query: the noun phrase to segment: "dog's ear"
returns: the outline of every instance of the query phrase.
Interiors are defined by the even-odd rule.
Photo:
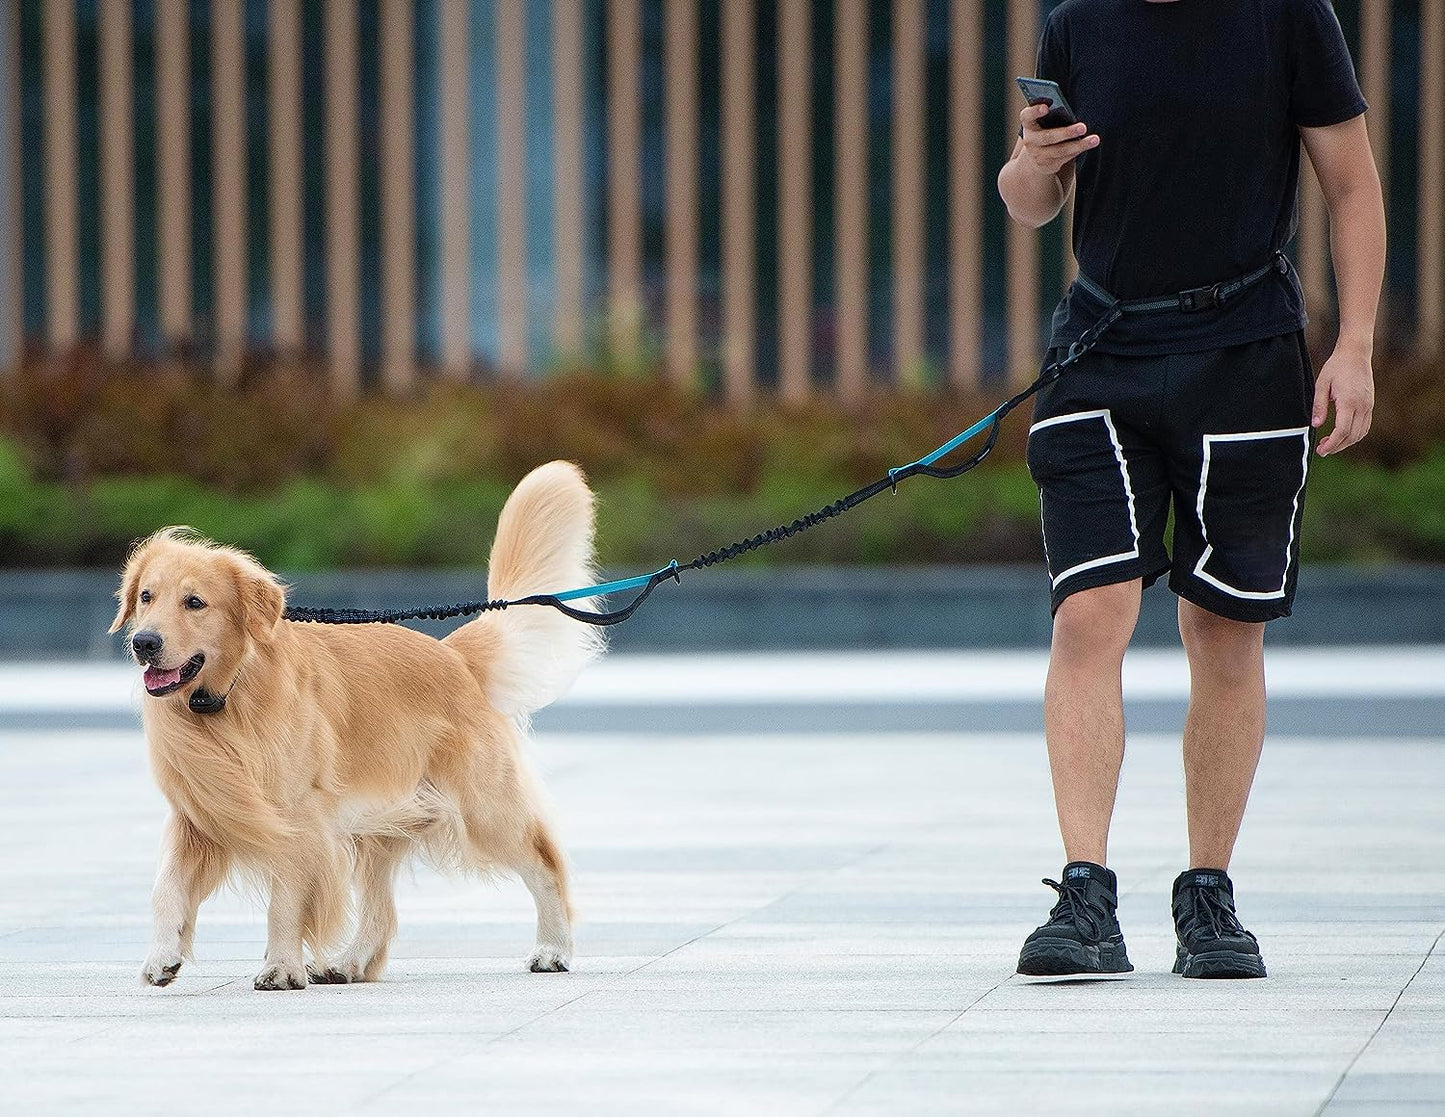
[[[249,563],[237,570],[236,575],[243,623],[250,636],[258,642],[268,639],[281,619],[285,608],[284,588],[263,568]]]
[[[140,552],[138,548],[133,550],[122,573],[121,585],[116,594],[119,604],[116,615],[108,631],[112,634],[118,632],[132,620],[135,614],[139,589],[140,564],[139,562]]]

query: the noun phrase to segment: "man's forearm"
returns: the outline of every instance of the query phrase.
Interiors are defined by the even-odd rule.
[[[1041,174],[1020,157],[1017,150],[1001,170],[998,177],[998,189],[1011,217],[1017,221],[1032,228],[1042,227],[1058,214],[1066,198],[1066,188],[1057,174]]]
[[[1384,276],[1386,249],[1386,229],[1381,190],[1377,180],[1359,181],[1329,201],[1332,257],[1338,295],[1339,315],[1339,345],[1371,353],[1379,300]]]

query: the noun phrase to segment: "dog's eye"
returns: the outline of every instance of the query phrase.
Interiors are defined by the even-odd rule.
[[[142,590],[139,596],[139,599],[142,604],[147,604],[151,602],[152,598],[151,592],[148,590]]]
[[[196,595],[189,595],[183,602],[185,608],[189,610],[199,610],[206,607],[206,603]]]

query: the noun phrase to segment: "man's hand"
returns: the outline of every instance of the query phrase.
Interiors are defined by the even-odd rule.
[[[1057,215],[1068,197],[1073,185],[1073,159],[1098,145],[1098,135],[1086,135],[1086,125],[1079,123],[1061,128],[1042,129],[1037,122],[1050,110],[1047,104],[1026,106],[1020,113],[1022,132],[1008,161],[999,173],[998,188],[1012,218],[1031,228],[1041,227]]]
[[[1020,113],[1022,128],[1022,157],[1041,175],[1057,175],[1064,166],[1099,143],[1099,137],[1095,134],[1086,135],[1087,127],[1081,122],[1058,128],[1043,129],[1038,122],[1051,109],[1048,104],[1027,105]]]
[[[1374,399],[1373,377],[1369,350],[1361,347],[1350,347],[1342,344],[1337,346],[1317,376],[1311,424],[1317,431],[1324,425],[1331,402],[1334,408],[1334,424],[1329,434],[1318,443],[1317,452],[1322,457],[1344,449],[1363,439],[1370,428]]]

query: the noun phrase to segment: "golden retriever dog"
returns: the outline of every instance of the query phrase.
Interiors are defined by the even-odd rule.
[[[153,898],[154,938],[141,977],[152,986],[169,985],[191,952],[199,903],[234,874],[261,886],[268,898],[268,943],[256,990],[304,989],[308,982],[373,981],[382,975],[397,926],[393,889],[399,866],[414,851],[444,869],[516,873],[531,892],[537,910],[537,942],[528,964],[533,972],[566,971],[573,951],[567,869],[524,747],[528,715],[555,700],[602,649],[601,631],[538,605],[485,613],[440,640],[394,624],[328,625],[284,620],[285,587],[250,555],[170,527],[137,544],[124,567],[113,631],[129,629],[132,654],[144,670],[143,720],[154,775],[171,808]],[[592,580],[593,497],[579,469],[553,461],[526,476],[500,513],[486,587],[493,599],[585,586]],[[354,929],[342,946],[351,911],[355,886]]]

